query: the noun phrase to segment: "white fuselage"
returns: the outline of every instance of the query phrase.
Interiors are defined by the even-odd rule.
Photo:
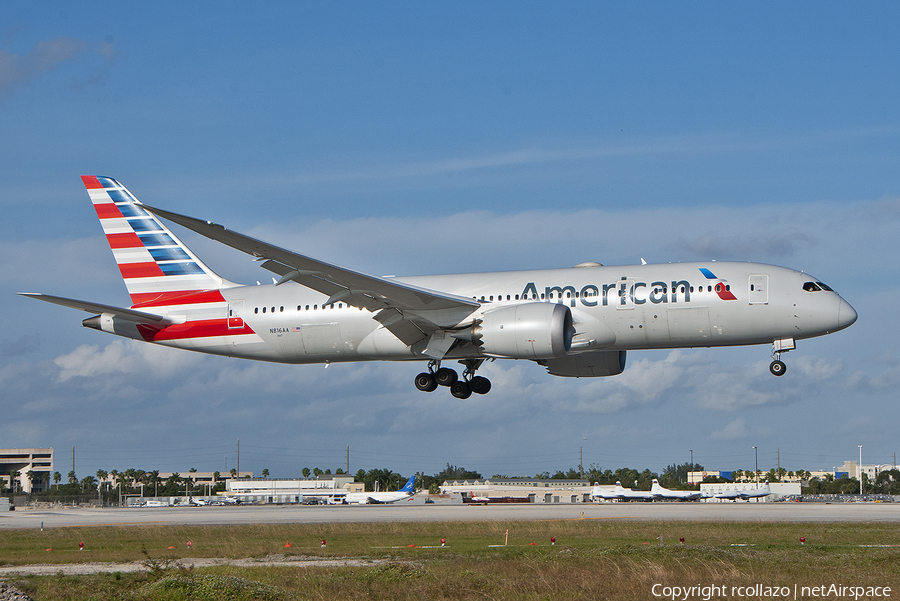
[[[450,313],[428,316],[437,324],[450,328],[467,325],[494,308],[525,303],[563,303],[571,309],[575,330],[571,352],[769,344],[780,339],[805,339],[847,328],[856,318],[856,312],[837,294],[827,289],[805,290],[803,286],[817,279],[795,270],[763,264],[727,262],[708,262],[562,269],[408,277],[396,281],[475,299],[483,304],[471,314]],[[132,337],[192,350],[260,360],[294,363],[423,359],[423,344],[408,346],[373,318],[373,313],[338,302],[323,306],[326,296],[290,281],[282,285],[239,286],[221,289],[222,302],[158,307],[153,310],[185,322],[170,329],[171,336],[148,336],[145,331]],[[446,355],[447,359],[485,357],[476,344],[457,343]],[[204,331],[195,324],[225,322],[229,325]],[[128,335],[118,323],[114,333]]]

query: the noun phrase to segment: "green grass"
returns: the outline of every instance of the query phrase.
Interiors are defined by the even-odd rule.
[[[860,545],[900,545],[900,525],[880,523],[829,524],[646,522],[610,520],[568,520],[558,521],[494,523],[470,522],[434,523],[214,526],[132,526],[4,531],[0,537],[0,564],[146,561],[149,557],[158,569],[149,573],[84,576],[21,577],[15,583],[39,601],[51,599],[129,599],[155,601],[189,599],[324,599],[655,599],[650,590],[654,584],[685,586],[724,585],[816,586],[830,583],[859,586],[893,586],[893,597],[900,596],[900,547],[864,547]],[[190,570],[176,567],[181,557],[258,558],[280,554],[299,556],[370,558],[383,563],[354,567],[219,567]],[[440,548],[440,538],[445,538],[448,546]],[[509,529],[509,546],[502,546]],[[77,551],[82,540],[87,550]]]

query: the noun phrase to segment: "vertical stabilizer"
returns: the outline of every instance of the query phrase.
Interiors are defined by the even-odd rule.
[[[170,231],[155,217],[141,207],[141,203],[114,178],[102,176],[81,176],[83,180],[134,305],[168,304],[176,298],[208,290],[217,290],[235,285],[217,275],[204,264]]]

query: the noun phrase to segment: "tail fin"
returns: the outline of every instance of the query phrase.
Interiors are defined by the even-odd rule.
[[[216,290],[234,285],[216,274],[204,264],[170,231],[155,217],[141,207],[141,203],[115,179],[102,176],[81,176],[88,192],[134,305],[170,304],[171,299],[207,290]]]
[[[401,492],[412,494],[414,491],[415,475],[408,480],[404,486],[400,491]]]

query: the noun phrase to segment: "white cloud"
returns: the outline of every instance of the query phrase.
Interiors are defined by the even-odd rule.
[[[746,438],[750,433],[746,425],[744,418],[736,418],[720,429],[716,430],[709,434],[709,438],[712,440],[730,440]]]
[[[115,340],[101,349],[98,345],[82,345],[67,354],[57,357],[54,361],[60,369],[59,380],[65,382],[75,377],[94,378],[108,383],[108,376],[123,375],[140,375],[151,379],[155,378],[164,379],[189,372],[193,366],[201,362],[202,358],[189,352],[166,348],[155,345],[124,340]]]
[[[26,55],[17,55],[5,49],[0,49],[0,96],[10,93],[16,88],[25,84],[45,72],[52,71],[82,55],[90,54],[95,55],[107,62],[113,60],[114,52],[111,43],[92,43],[72,37],[58,37],[37,42]]]

